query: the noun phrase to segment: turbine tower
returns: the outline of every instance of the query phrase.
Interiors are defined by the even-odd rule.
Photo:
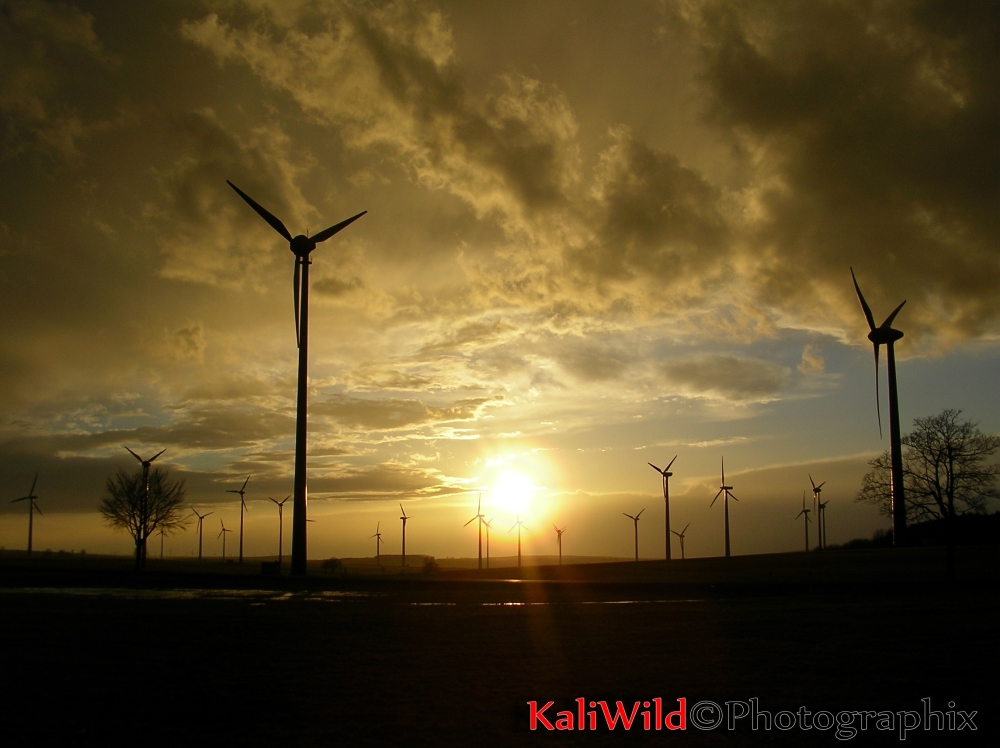
[[[715,501],[724,493],[725,521],[725,555],[727,558],[731,556],[730,537],[729,510],[728,503],[729,499],[738,500],[731,492],[732,486],[727,486],[725,481],[724,472],[724,456],[722,459],[722,484],[718,493],[711,503],[710,507],[714,505]]]
[[[819,549],[823,549],[825,545],[825,539],[823,531],[824,525],[824,513],[822,508],[826,505],[821,500],[821,494],[822,488],[825,484],[825,480],[817,486],[809,473],[809,477],[812,488],[813,496],[813,509],[817,514],[817,545]]]
[[[493,517],[488,521],[484,519],[483,524],[486,528],[486,568],[489,569],[490,567],[490,548],[489,535],[492,525]]]
[[[192,506],[192,510],[198,519],[197,524],[197,529],[199,537],[198,550],[198,559],[201,560],[202,558],[203,520],[214,512],[209,512],[204,515],[199,514]]]
[[[29,522],[28,533],[27,554],[31,555],[32,551],[33,535],[33,515],[36,510],[41,515],[42,513],[36,502],[37,498],[34,492],[37,481],[38,473],[36,473],[31,488],[26,496],[12,500],[10,503],[16,503],[22,501],[29,501]]]
[[[805,493],[803,490],[802,503],[802,509],[796,517],[804,517],[805,539],[805,551],[809,552],[809,540],[808,525],[810,522],[809,514],[811,510],[807,509],[805,505]]]
[[[672,531],[679,538],[682,555],[682,561],[685,557],[684,543],[685,535],[686,531],[690,525],[690,523],[687,524],[683,530],[679,533]]]
[[[554,530],[557,534],[557,539],[559,559],[559,565],[562,565],[562,536],[566,528],[560,529],[557,526],[553,525]]]
[[[278,558],[279,570],[280,570],[282,563],[283,518],[283,506],[292,495],[288,495],[280,502],[270,497],[268,498],[277,506],[279,513],[279,537]]]
[[[662,476],[662,486],[665,505],[665,530],[666,552],[665,559],[672,560],[670,536],[671,532],[670,525],[669,496],[669,478],[674,474],[669,470],[677,456],[677,454],[663,470],[651,463],[647,463]]]
[[[226,534],[234,531],[225,528],[223,520],[220,517],[220,524],[222,529],[217,537],[221,537],[223,541],[222,560],[225,561],[226,555]]]
[[[376,562],[380,567],[380,546],[383,542],[380,531],[380,522],[378,522],[376,532],[374,535],[369,537],[369,539],[376,538]]]
[[[241,501],[240,524],[239,547],[239,564],[243,564],[244,530],[244,512],[249,510],[245,502],[245,490],[251,476],[249,475],[240,490],[227,490],[226,492],[237,494],[240,496]]]
[[[479,496],[479,501],[477,505],[477,514],[462,526],[465,527],[473,521],[479,520],[478,529],[478,568],[483,569],[483,560],[482,531],[484,516],[481,512],[481,492]]]
[[[519,513],[515,523],[508,531],[508,533],[512,531],[516,526],[518,529],[518,568],[521,568],[521,531],[523,524],[519,517]]]
[[[819,520],[817,532],[821,541],[821,547],[825,550],[827,546],[826,531],[827,526],[825,518],[825,510],[829,500],[825,502],[819,502],[818,507],[818,516]]]
[[[410,517],[407,516],[401,504],[400,505],[402,515],[400,518],[402,522],[402,567],[406,568],[405,540],[406,522]]]
[[[318,244],[327,240],[368,212],[363,211],[310,237],[303,235],[293,237],[283,223],[228,180],[228,184],[277,232],[289,242],[289,247],[295,258],[293,278],[293,294],[297,342],[299,353],[297,387],[296,440],[293,500],[292,574],[299,576],[307,574],[307,482],[306,467],[307,454],[308,346],[308,304],[310,255]]]
[[[633,520],[634,524],[635,538],[635,560],[637,563],[639,559],[638,544],[638,522],[641,515],[644,509],[634,516],[623,512],[623,514]]]
[[[149,472],[151,464],[161,455],[165,452],[165,448],[148,460],[144,460],[137,454],[125,445],[126,450],[141,463],[143,470],[143,497],[138,524],[139,528],[139,534],[136,540],[137,545],[136,552],[136,569],[144,568],[146,556],[146,542],[148,535],[151,531],[148,527],[149,514],[148,509],[149,487]]]
[[[898,400],[894,347],[894,343],[903,337],[903,333],[891,327],[893,321],[905,303],[905,299],[877,328],[871,309],[864,298],[851,268],[852,279],[870,330],[867,337],[873,343],[876,377],[876,397],[879,428],[881,436],[880,402],[878,392],[878,374],[879,346],[885,345],[887,349],[891,469],[891,499],[893,522],[893,545],[900,546],[905,543],[906,520]]]

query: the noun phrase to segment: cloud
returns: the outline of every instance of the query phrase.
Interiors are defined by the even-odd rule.
[[[350,428],[385,430],[411,428],[427,424],[441,425],[454,422],[476,420],[482,408],[492,402],[492,398],[474,398],[457,401],[447,406],[433,406],[416,399],[400,399],[396,398],[368,399],[344,395],[335,395],[312,405],[310,411],[316,415],[329,417]]]
[[[768,361],[723,355],[707,355],[699,357],[662,364],[661,371],[666,380],[691,396],[702,396],[715,397],[738,402],[766,400],[780,393],[788,378],[787,370]]]

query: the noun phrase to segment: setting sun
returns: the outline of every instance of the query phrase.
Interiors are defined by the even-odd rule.
[[[512,514],[518,514],[526,511],[529,507],[534,494],[537,489],[532,480],[522,473],[512,470],[504,470],[498,476],[490,493],[490,504]]]

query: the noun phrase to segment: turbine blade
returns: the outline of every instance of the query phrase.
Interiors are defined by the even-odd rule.
[[[739,501],[735,495],[730,492],[728,494],[729,498],[731,498],[736,501]]]
[[[662,475],[663,471],[660,468],[653,464],[648,462],[647,464],[649,465],[658,472]]]
[[[362,212],[322,231],[310,237],[311,242],[320,243],[328,239],[367,213],[367,210]]]
[[[854,286],[870,329],[870,331],[874,331],[876,328],[872,312],[863,295],[859,287],[852,269],[851,267],[851,273]]]
[[[301,279],[300,270],[302,260],[296,255],[293,276],[293,295],[295,326],[297,347],[301,347],[300,334],[300,291]]]
[[[35,511],[37,511],[40,515],[44,515],[40,508],[34,500],[31,501],[32,505]]]
[[[813,489],[814,490],[816,489],[816,485],[811,476],[811,474],[809,474],[809,479]]]
[[[126,450],[141,463],[143,462],[141,458],[136,453],[126,446],[123,445]]]
[[[245,490],[246,487],[251,476],[249,474],[248,477],[242,487],[241,491]]]
[[[36,471],[31,488],[29,491],[29,497],[34,495],[35,488],[37,483],[38,473]]]
[[[11,501],[10,503],[14,503],[30,499],[32,497],[28,496],[25,496],[27,497],[23,497],[12,500]]]
[[[670,468],[678,456],[676,454],[675,457],[668,464],[664,470],[664,472],[668,472]]]
[[[287,229],[281,221],[257,203],[245,193],[228,180],[225,181],[270,225],[289,242],[292,242],[292,237]]]
[[[801,516],[806,513],[806,510],[804,508],[797,516],[796,514],[796,519],[797,519]]]
[[[149,460],[149,463],[152,463],[154,461],[166,451],[165,447],[164,449],[159,452]]]
[[[721,459],[721,468],[722,482],[723,486],[725,484],[724,471],[724,455]]]
[[[818,491],[820,489],[821,489],[824,484],[825,486],[825,480],[823,483],[819,484],[820,485],[816,487]]]
[[[887,328],[891,327],[892,322],[901,309],[905,305],[906,301],[904,300],[884,321],[881,326],[883,328]]]
[[[645,508],[639,512],[636,516],[636,519],[638,519],[645,510]]]
[[[683,531],[682,529],[681,535],[683,536],[686,531],[690,525],[690,521],[685,527]]]
[[[474,517],[464,524],[463,527],[468,526],[468,524],[469,524],[474,521],[479,517],[477,516],[478,517]]]
[[[719,491],[713,499],[711,503],[710,502],[710,507],[713,505],[718,498],[723,492],[723,489],[720,489]]]

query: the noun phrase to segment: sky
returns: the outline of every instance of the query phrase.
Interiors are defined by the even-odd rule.
[[[665,512],[657,466],[672,460],[671,523],[686,532],[687,556],[722,554],[721,459],[738,501],[730,504],[733,554],[792,551],[802,547],[801,503],[811,475],[825,485],[829,544],[870,535],[890,522],[854,500],[869,459],[889,446],[879,435],[872,350],[850,275],[851,266],[879,322],[904,298],[897,349],[901,424],[954,407],[989,432],[1000,431],[997,391],[1000,356],[1000,9],[990,0],[789,1],[739,0],[433,2],[329,0],[180,0],[168,2],[0,0],[0,546],[24,548],[28,521],[23,497],[38,472],[34,548],[129,553],[130,539],[106,526],[96,511],[110,473],[138,467],[123,444],[169,468],[206,519],[206,553],[220,553],[217,520],[239,526],[238,489],[249,474],[246,553],[275,554],[278,528],[273,503],[292,492],[296,361],[290,255],[286,243],[227,186],[228,178],[299,233],[313,233],[366,209],[368,214],[313,252],[310,317],[309,557],[373,556],[376,526],[384,533],[383,553],[399,553],[401,504],[406,508],[408,553],[461,557],[476,554],[476,500],[494,523],[491,554],[513,554],[520,515],[525,554],[555,554],[558,523],[566,554],[630,556],[638,510],[640,556],[663,557]],[[164,540],[168,555],[189,556],[198,548],[193,526]],[[884,354],[880,390],[886,425]]]

